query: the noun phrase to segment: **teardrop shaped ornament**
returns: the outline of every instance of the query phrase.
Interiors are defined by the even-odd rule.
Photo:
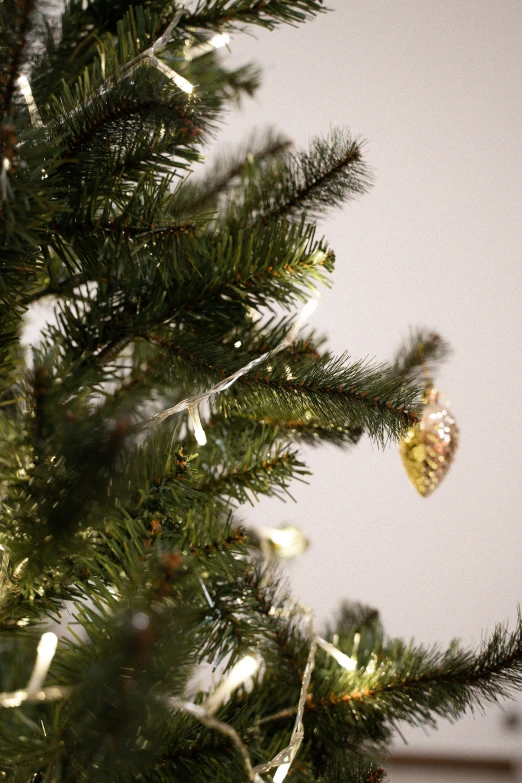
[[[451,412],[443,405],[439,404],[438,393],[434,387],[426,391],[423,416],[420,423],[410,428],[400,442],[400,454],[407,473],[413,485],[421,495],[428,496],[440,483],[446,474],[454,458],[458,444],[459,434],[458,428]]]

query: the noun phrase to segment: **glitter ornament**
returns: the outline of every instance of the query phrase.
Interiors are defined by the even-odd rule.
[[[400,453],[407,473],[413,485],[421,495],[428,496],[439,484],[447,472],[453,460],[458,444],[458,428],[450,411],[438,402],[438,391],[434,388],[430,388],[425,392],[423,417],[420,423],[410,428],[400,442]]]

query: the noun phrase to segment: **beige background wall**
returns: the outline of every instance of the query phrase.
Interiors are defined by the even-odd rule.
[[[296,521],[313,541],[309,552],[289,568],[296,594],[315,609],[319,621],[329,617],[344,596],[379,607],[388,632],[430,643],[460,636],[465,644],[476,645],[496,621],[515,618],[517,602],[521,600],[520,435],[521,414],[520,327],[522,150],[520,146],[522,2],[512,0],[328,0],[335,12],[299,28],[233,39],[232,60],[257,59],[265,64],[264,87],[239,116],[231,116],[229,133],[242,139],[253,125],[274,124],[301,145],[336,122],[367,138],[367,158],[377,174],[373,192],[326,220],[322,226],[338,256],[333,289],[326,292],[312,322],[329,334],[331,347],[338,352],[348,349],[354,357],[389,358],[411,325],[436,327],[454,346],[454,356],[440,374],[440,387],[448,394],[462,433],[457,461],[440,489],[428,500],[416,495],[404,473],[394,446],[382,453],[366,441],[350,453],[327,448],[307,454],[314,475],[309,486],[294,486],[297,505],[266,501],[244,514],[249,523]],[[522,730],[507,731],[496,708],[485,718],[469,719],[426,736],[420,730],[406,731],[412,750],[432,753],[467,748],[478,754],[519,751]]]

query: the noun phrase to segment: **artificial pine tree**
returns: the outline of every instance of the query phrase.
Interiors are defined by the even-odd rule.
[[[332,271],[335,254],[316,232],[314,217],[365,191],[372,180],[358,142],[345,133],[333,133],[299,153],[275,133],[262,135],[203,174],[188,177],[229,103],[255,91],[259,74],[252,66],[227,71],[216,50],[224,35],[247,26],[303,22],[324,10],[322,0],[199,0],[186,9],[171,2],[70,0],[57,23],[36,0],[5,0],[0,5],[0,214],[2,238],[0,289],[1,578],[0,587],[0,770],[7,781],[267,782],[374,783],[386,777],[381,761],[397,721],[426,724],[509,694],[522,683],[522,624],[511,634],[500,626],[479,652],[428,649],[385,638],[377,612],[357,605],[343,605],[334,624],[320,633],[308,611],[290,598],[273,560],[282,538],[243,529],[238,504],[265,495],[280,495],[307,470],[298,453],[299,444],[327,442],[349,449],[365,434],[380,444],[399,438],[421,419],[422,371],[444,356],[445,344],[433,334],[415,333],[389,366],[331,356],[312,330],[300,335],[292,313]],[[19,339],[24,310],[43,298],[56,317],[28,358]],[[58,645],[48,626],[62,617],[68,605],[76,620]],[[211,665],[213,678],[201,677],[202,664]]]

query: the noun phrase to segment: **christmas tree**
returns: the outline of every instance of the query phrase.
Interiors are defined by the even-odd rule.
[[[200,174],[205,147],[231,104],[256,91],[260,73],[252,66],[228,70],[219,54],[229,34],[255,25],[268,28],[305,22],[325,9],[321,0],[199,0],[187,8],[161,0],[142,3],[71,0],[58,21],[34,0],[5,0],[0,6],[1,41],[0,210],[2,241],[0,288],[1,579],[0,602],[0,768],[6,781],[307,781],[368,783],[386,779],[382,761],[398,721],[426,725],[509,695],[522,684],[522,623],[511,632],[500,625],[479,651],[429,649],[385,637],[377,611],[347,602],[328,628],[318,629],[309,610],[290,596],[276,561],[305,545],[297,530],[245,529],[238,506],[265,496],[284,496],[293,481],[307,474],[298,446],[325,442],[349,449],[365,434],[381,446],[403,437],[403,451],[419,446],[427,378],[448,349],[436,333],[413,333],[390,365],[333,356],[305,322],[320,283],[328,282],[335,255],[315,227],[318,216],[367,190],[373,180],[358,141],[347,132],[332,131],[301,152],[276,133],[262,133]],[[24,311],[41,300],[55,314],[29,356],[19,343]],[[60,641],[49,628],[63,618],[68,606],[75,618]]]

